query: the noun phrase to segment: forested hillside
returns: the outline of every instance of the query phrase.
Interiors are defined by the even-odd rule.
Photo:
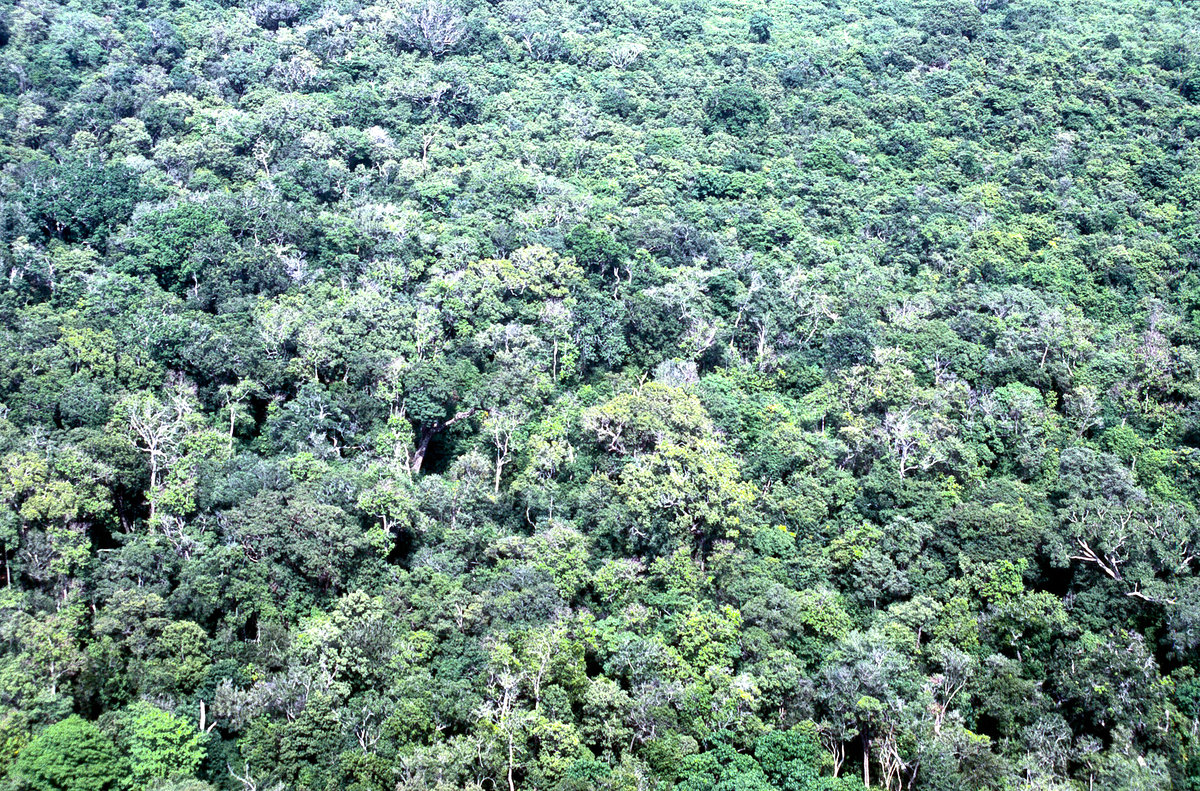
[[[0,0],[0,789],[7,791],[736,791],[1200,789],[1200,150],[1200,6],[1162,0],[251,0]]]

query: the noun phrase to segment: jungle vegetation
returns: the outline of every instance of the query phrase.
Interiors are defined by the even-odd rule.
[[[1200,5],[1162,0],[0,0],[0,788],[4,791],[763,791],[1120,791],[1200,788]]]

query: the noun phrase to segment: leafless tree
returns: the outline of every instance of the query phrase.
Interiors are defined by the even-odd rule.
[[[411,4],[401,10],[397,36],[405,46],[427,52],[434,58],[439,58],[452,51],[460,42],[466,33],[465,18],[449,3],[439,0],[422,0]]]
[[[145,394],[127,399],[125,409],[128,418],[129,434],[134,446],[148,455],[150,475],[150,520],[154,521],[158,504],[165,486],[165,476],[172,463],[177,460],[182,443],[187,437],[194,421],[194,389],[180,381],[168,394],[166,398],[160,399],[150,394]]]

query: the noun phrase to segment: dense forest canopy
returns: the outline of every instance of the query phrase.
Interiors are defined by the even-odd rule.
[[[1200,789],[1200,259],[1200,6],[1162,0],[247,0],[0,0],[0,788],[15,791],[736,791]]]

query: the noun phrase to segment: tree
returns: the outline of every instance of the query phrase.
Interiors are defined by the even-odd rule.
[[[379,558],[389,550],[389,538],[378,528],[365,530],[339,507],[321,503],[302,492],[283,493],[264,490],[237,509],[229,513],[229,525],[224,537],[242,560],[236,572],[239,577],[264,576],[278,592],[297,587],[300,580],[309,580],[318,592],[339,592],[355,572],[369,568],[372,556]]]
[[[122,788],[128,773],[128,766],[115,744],[92,723],[77,716],[72,716],[45,729],[22,749],[13,768],[12,776],[17,788],[29,791],[115,791]]]
[[[759,43],[767,43],[771,37],[771,29],[773,21],[770,15],[764,12],[759,11],[751,15],[749,22],[749,29],[752,37]]]
[[[300,714],[286,725],[279,740],[279,758],[278,773],[288,782],[298,789],[324,788],[333,772],[341,740],[338,718],[333,706],[333,701],[326,695],[317,693],[307,700]]]
[[[208,635],[197,623],[180,620],[166,625],[154,642],[153,655],[146,666],[150,690],[179,695],[187,695],[195,691],[206,678],[210,663],[208,648]]]
[[[154,781],[170,779],[178,780],[193,778],[203,759],[205,735],[199,732],[194,724],[147,703],[137,703],[127,709],[121,716],[121,743],[127,749],[131,767],[131,776],[138,788],[146,787]]]
[[[822,681],[819,688],[823,704],[830,717],[826,728],[832,739],[830,744],[836,763],[843,752],[843,743],[857,736],[861,742],[863,786],[870,787],[871,760],[879,761],[881,756],[872,754],[872,748],[882,741],[885,748],[894,740],[911,682],[911,666],[905,657],[892,649],[878,633],[853,633],[840,644],[822,670]]]
[[[498,495],[504,467],[512,458],[517,449],[517,434],[528,421],[529,412],[518,405],[499,409],[489,410],[484,421],[484,429],[491,437],[495,450],[495,461],[494,490]]]
[[[631,392],[620,394],[604,404],[586,410],[582,416],[584,425],[609,452],[621,455],[640,455],[656,449],[659,445],[668,442],[680,444],[712,434],[711,424],[699,399],[692,393],[652,381]]]
[[[69,588],[69,580],[88,560],[91,546],[88,529],[90,525],[106,523],[111,516],[112,504],[105,486],[110,472],[74,448],[67,447],[39,453],[25,452],[10,453],[0,460],[0,497],[10,506],[12,515],[18,523],[26,551],[31,549],[34,538],[28,531],[38,528],[44,531],[47,553],[26,563],[25,574],[42,582],[59,581]],[[5,578],[11,580],[11,571]]]
[[[439,58],[454,50],[466,33],[465,20],[452,5],[444,0],[423,0],[400,9],[396,35],[400,42],[406,46],[426,52],[433,58]]]
[[[681,542],[706,553],[717,540],[736,537],[753,522],[753,489],[740,479],[736,463],[716,442],[704,439],[685,445],[665,444],[653,453],[629,463],[623,467],[613,489],[621,510],[609,509],[610,525],[625,535],[631,546],[648,548],[657,553],[665,553]]]
[[[616,757],[630,740],[632,729],[626,724],[630,716],[632,704],[629,695],[610,679],[601,676],[591,681],[584,696],[582,721],[580,726],[581,734],[586,743],[600,749],[598,755]]]
[[[1125,595],[1152,604],[1173,603],[1178,597],[1174,592],[1177,580],[1191,573],[1200,527],[1190,508],[1152,502],[1135,483],[1131,474],[1115,457],[1080,447],[1065,450],[1060,456],[1061,515],[1064,530],[1054,545],[1059,552],[1069,552],[1069,559],[1089,564],[1122,588]]]
[[[772,787],[784,791],[849,791],[861,787],[851,778],[843,778],[841,783],[830,782],[835,779],[827,774],[832,767],[829,757],[822,749],[816,725],[810,721],[805,721],[786,731],[771,731],[759,737],[754,743],[754,755]]]
[[[463,404],[464,399],[475,399],[479,376],[478,369],[464,360],[450,367],[443,359],[426,364],[418,364],[407,378],[403,413],[418,425],[417,441],[412,457],[412,472],[420,472],[431,443],[436,436],[462,421],[473,418],[480,408],[472,403]]]
[[[220,390],[223,403],[229,414],[228,431],[230,448],[232,449],[235,431],[240,418],[242,422],[247,422],[251,418],[247,404],[253,397],[261,395],[261,386],[252,380],[244,380],[232,385],[223,385]]]
[[[940,735],[947,713],[957,697],[962,693],[970,681],[975,669],[974,657],[953,647],[939,646],[937,657],[942,671],[932,676],[927,684],[932,701],[931,707],[934,718],[933,725],[934,736]]]
[[[46,236],[69,242],[76,242],[93,238],[102,245],[113,230],[128,219],[139,194],[138,173],[122,163],[104,163],[92,161],[90,157],[58,163],[40,163],[29,171],[21,197],[34,221]]]
[[[181,385],[162,398],[149,393],[142,393],[127,399],[120,410],[124,417],[131,442],[147,456],[150,478],[150,486],[148,494],[150,523],[155,523],[167,492],[167,475],[183,455],[185,440],[197,429],[200,418],[196,413],[192,395]]]
[[[487,690],[484,701],[477,713],[478,721],[485,729],[485,734],[493,740],[500,752],[499,762],[509,791],[516,791],[516,774],[525,763],[527,749],[526,740],[529,728],[535,723],[536,717],[521,701],[520,687],[529,680],[525,671],[521,670],[510,648],[501,644],[492,653]]]
[[[746,137],[758,130],[770,117],[770,109],[764,98],[750,87],[743,85],[729,85],[716,90],[706,101],[705,109],[710,129],[722,129],[737,137]]]

